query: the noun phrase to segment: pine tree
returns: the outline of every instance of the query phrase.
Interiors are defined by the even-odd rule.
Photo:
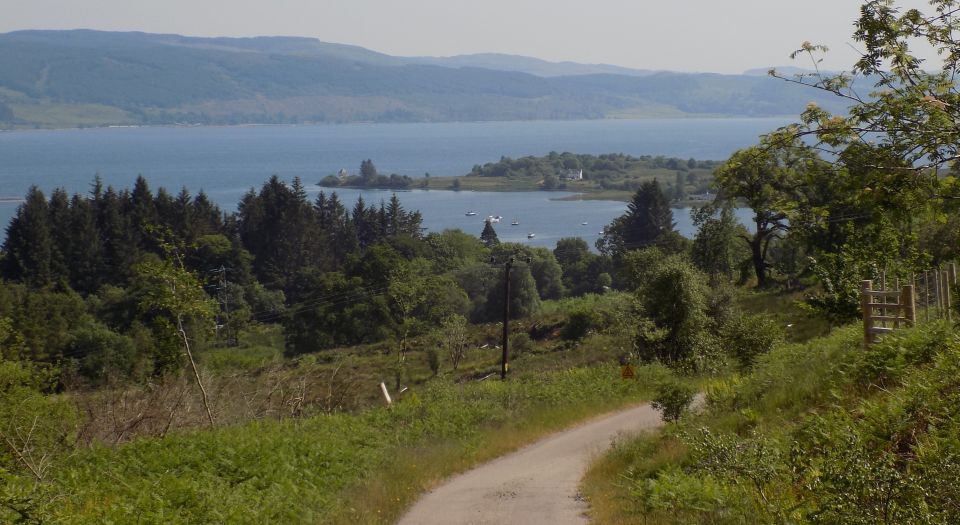
[[[104,269],[104,274],[109,284],[125,285],[132,275],[132,266],[139,258],[140,251],[136,241],[137,237],[135,227],[130,223],[129,215],[125,211],[129,204],[129,193],[125,192],[118,195],[112,187],[108,187],[99,200],[97,212],[97,228],[102,236],[104,249],[103,253]]]
[[[72,245],[75,241],[71,233],[71,223],[72,215],[70,211],[70,204],[67,192],[62,188],[56,188],[51,195],[48,206],[48,212],[52,242],[51,259],[51,278],[53,282],[67,282],[69,278],[69,268],[72,263],[69,259],[69,253]]]
[[[129,201],[126,207],[139,246],[142,250],[151,251],[159,251],[155,232],[151,230],[157,225],[157,212],[153,195],[146,180],[143,176],[138,176],[135,182],[133,190],[129,195]]]
[[[500,242],[494,229],[491,222],[489,221],[485,221],[485,225],[480,237],[481,242],[488,248],[492,248],[495,246],[499,245]]]
[[[628,250],[642,248],[653,245],[670,234],[676,234],[675,225],[668,200],[663,193],[657,179],[642,184],[633,197],[625,214],[615,219],[597,242],[597,248],[606,255],[618,255]]]
[[[94,203],[75,194],[71,202],[71,227],[70,234],[72,241],[68,255],[69,259],[70,281],[72,287],[82,294],[94,293],[99,289],[104,271],[102,258],[103,244],[96,222]]]
[[[191,230],[194,236],[199,237],[205,235],[222,232],[224,229],[223,214],[219,207],[209,200],[205,192],[200,190],[193,201],[193,220]]]
[[[376,180],[378,176],[378,171],[370,158],[361,162],[360,170],[360,174],[362,178],[365,185],[372,184]]]
[[[6,254],[5,275],[9,278],[22,281],[34,287],[41,287],[51,283],[52,277],[53,240],[51,235],[47,202],[42,192],[35,186],[31,186],[27,193],[25,202],[19,207],[15,216],[7,228],[7,236],[3,250]]]

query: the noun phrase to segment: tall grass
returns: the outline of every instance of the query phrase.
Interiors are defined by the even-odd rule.
[[[437,379],[406,395],[392,407],[373,408],[353,415],[342,413],[279,421],[264,420],[210,431],[190,431],[158,439],[142,438],[114,448],[100,446],[80,451],[56,465],[48,479],[25,490],[48,493],[30,512],[61,523],[317,523],[321,522],[382,523],[394,520],[421,492],[442,477],[515,448],[539,436],[595,413],[642,400],[662,371],[657,368],[642,368],[639,381],[622,381],[615,366],[576,369],[503,382],[491,381],[457,384]],[[0,510],[0,520],[13,517]]]
[[[806,344],[785,345],[760,359],[751,373],[715,381],[706,386],[708,409],[705,414],[666,428],[663,433],[621,443],[592,466],[583,489],[593,505],[593,516],[600,523],[956,523],[960,516],[955,502],[960,501],[957,471],[960,466],[960,399],[957,395],[960,373],[960,339],[948,324],[934,323],[898,332],[865,350],[860,327],[848,327]]]

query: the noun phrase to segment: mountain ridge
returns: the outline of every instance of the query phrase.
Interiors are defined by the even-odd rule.
[[[488,53],[450,57],[395,57],[353,45],[328,43],[305,37],[201,37],[133,32],[31,30],[0,34],[0,103],[12,109],[13,118],[0,119],[1,127],[33,127],[146,124],[223,124],[381,121],[391,122],[475,120],[586,119],[621,117],[739,116],[758,117],[799,113],[811,99],[828,108],[837,103],[814,91],[765,77],[637,70],[602,64],[557,63],[529,57]]]

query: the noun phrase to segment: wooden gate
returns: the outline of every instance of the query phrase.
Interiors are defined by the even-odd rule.
[[[897,328],[906,325],[913,326],[916,322],[916,311],[914,285],[906,285],[897,290],[874,290],[873,281],[869,280],[863,280],[861,288],[861,297],[863,313],[864,331],[864,343],[867,347],[876,340],[876,336],[893,332]]]

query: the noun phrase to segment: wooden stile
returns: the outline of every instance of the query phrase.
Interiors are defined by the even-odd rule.
[[[905,326],[914,326],[916,322],[916,311],[915,288],[912,284],[903,286],[898,290],[873,290],[873,281],[864,279],[861,283],[861,304],[863,312],[864,338],[864,348],[875,342],[877,335],[891,334],[895,329]],[[894,326],[878,326],[877,323],[884,324],[889,323]],[[875,302],[877,298],[881,302]]]

